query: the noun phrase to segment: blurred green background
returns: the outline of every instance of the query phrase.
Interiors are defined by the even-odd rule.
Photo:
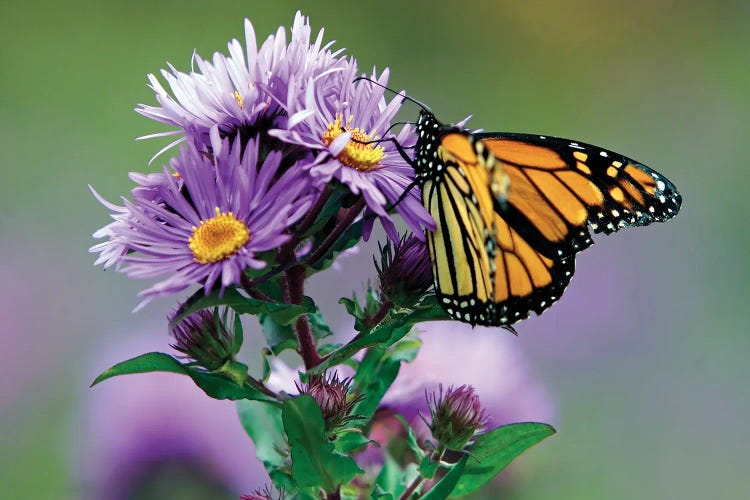
[[[160,145],[153,141],[133,142],[135,137],[165,129],[131,111],[138,102],[155,103],[144,76],[171,63],[186,71],[194,48],[206,58],[233,38],[243,39],[243,17],[250,17],[261,40],[281,25],[289,26],[298,7],[310,16],[314,32],[325,26],[327,39],[359,58],[361,69],[391,67],[393,88],[405,88],[450,123],[473,113],[472,128],[545,133],[597,144],[637,158],[668,176],[685,196],[682,213],[671,223],[597,239],[597,245],[578,259],[578,273],[562,302],[543,316],[518,324],[519,342],[558,403],[557,435],[522,457],[506,499],[557,498],[740,498],[750,492],[750,391],[748,297],[748,138],[750,130],[749,2],[542,1],[463,4],[442,1],[350,3],[224,2],[215,5],[192,1],[49,2],[2,0],[0,7],[0,329],[0,485],[7,498],[80,498],[77,480],[82,409],[93,391],[86,385],[105,364],[92,359],[98,349],[121,340],[131,325],[160,319],[174,301],[160,301],[134,317],[130,313],[144,284],[92,266],[91,233],[109,220],[88,190],[88,182],[113,201],[130,189],[127,171],[148,171],[147,161]],[[502,367],[487,367],[487,377],[502,377]],[[166,346],[165,334],[154,342]]]

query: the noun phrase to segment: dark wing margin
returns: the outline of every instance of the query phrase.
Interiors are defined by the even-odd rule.
[[[642,226],[670,219],[678,213],[682,198],[672,183],[663,176],[646,166],[622,155],[589,144],[552,137],[526,134],[473,134],[474,140],[481,140],[503,166],[510,179],[508,203],[503,205],[496,203],[495,210],[535,248],[548,257],[562,257],[575,254],[592,244],[588,229],[589,224],[595,232],[611,233],[628,226]]]

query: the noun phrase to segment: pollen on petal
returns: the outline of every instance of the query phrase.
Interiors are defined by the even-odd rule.
[[[349,132],[351,135],[351,139],[340,153],[336,157],[342,164],[360,171],[370,171],[378,168],[381,161],[385,155],[383,146],[376,146],[371,142],[374,138],[369,134],[358,128],[351,128],[350,126],[352,119],[351,115],[345,126],[343,123],[343,115],[337,114],[334,121],[329,123],[322,139],[323,143],[328,146],[339,136],[344,132]]]
[[[243,107],[244,100],[239,91],[235,90],[233,94],[233,96],[238,105],[241,110]]]
[[[201,222],[199,226],[193,228],[193,233],[189,240],[189,246],[193,254],[195,261],[201,264],[206,264],[218,262],[232,256],[250,240],[250,233],[245,224],[235,218],[232,212],[221,213],[219,208],[215,208],[216,216]]]

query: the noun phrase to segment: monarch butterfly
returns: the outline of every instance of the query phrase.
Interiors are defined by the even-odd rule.
[[[561,297],[574,272],[575,254],[593,244],[588,226],[596,232],[611,233],[628,226],[642,226],[671,219],[679,212],[681,196],[669,180],[642,164],[617,153],[579,142],[545,136],[510,133],[477,133],[440,123],[431,112],[423,108],[416,126],[417,139],[415,159],[411,162],[415,170],[415,183],[421,187],[423,204],[435,220],[436,231],[426,231],[428,248],[432,261],[435,289],[440,305],[453,318],[476,325],[508,326],[529,316],[530,311],[540,314]]]

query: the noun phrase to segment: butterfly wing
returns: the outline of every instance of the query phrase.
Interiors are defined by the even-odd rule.
[[[542,254],[524,239],[517,230],[508,225],[494,207],[496,200],[488,186],[499,180],[493,177],[495,171],[485,167],[481,155],[472,154],[475,146],[466,134],[456,133],[442,137],[439,154],[442,167],[441,176],[426,181],[422,186],[423,203],[436,222],[437,231],[427,233],[428,248],[431,255],[437,295],[445,311],[454,318],[473,324],[507,326],[528,316],[531,310],[539,314],[558,299],[569,282],[574,270],[574,257],[552,259]]]
[[[592,244],[588,226],[596,232],[611,233],[628,226],[641,226],[670,219],[678,213],[682,198],[672,183],[660,174],[640,163],[617,153],[587,144],[558,138],[526,134],[490,134],[480,133],[469,136],[472,140],[491,152],[508,178],[507,203],[495,202],[495,208],[507,223],[515,229],[536,249],[549,258],[572,255]]]

